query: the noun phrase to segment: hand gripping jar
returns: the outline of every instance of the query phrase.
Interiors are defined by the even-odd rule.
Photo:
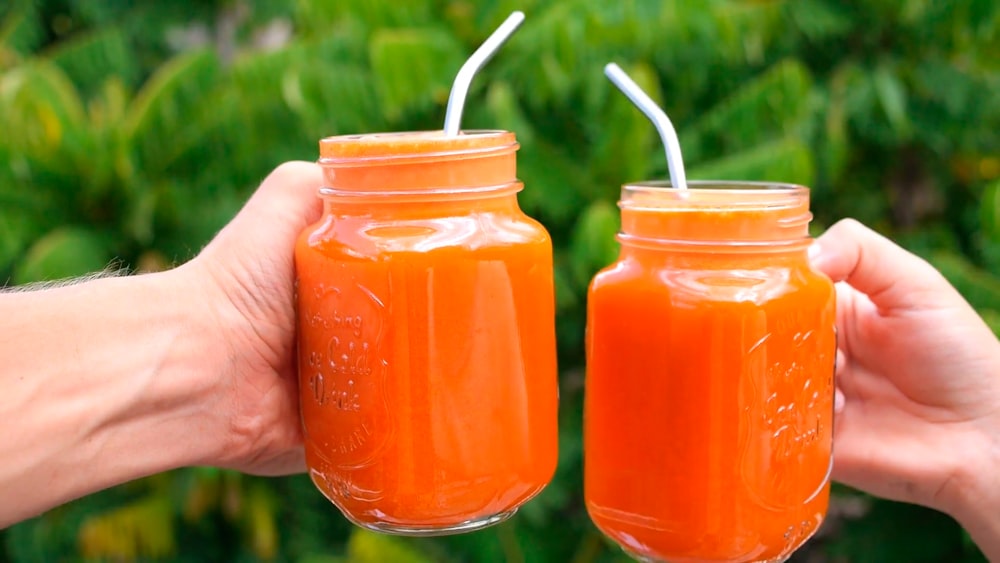
[[[830,280],[809,266],[809,191],[804,187],[774,184],[692,182],[686,191],[658,183],[625,185],[620,202],[622,223],[620,258],[595,276],[589,291],[585,415],[585,494],[588,511],[598,528],[632,555],[648,561],[717,562],[783,561],[817,530],[827,511],[832,453],[833,378],[836,352],[834,288]]]
[[[382,532],[413,535],[435,535],[471,531],[506,519],[550,482],[557,460],[557,385],[552,248],[548,232],[519,209],[515,135],[504,131],[470,131],[451,138],[438,131],[330,137],[319,142],[324,177],[322,218],[303,232],[296,247],[300,398],[308,472],[319,490],[355,524]]]

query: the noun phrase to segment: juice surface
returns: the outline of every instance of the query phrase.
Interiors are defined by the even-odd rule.
[[[711,246],[663,249],[629,247],[626,243],[619,261],[595,276],[589,295],[585,446],[585,495],[590,516],[601,530],[629,552],[656,560],[676,562],[718,561],[735,562],[782,560],[814,533],[826,513],[831,462],[835,323],[833,284],[809,269],[803,244],[790,250],[768,251]],[[676,233],[726,233],[759,221],[751,215],[774,211],[688,210],[645,222],[643,235],[654,236],[660,223]],[[644,220],[623,209],[623,225]]]
[[[541,490],[553,476],[557,454],[557,390],[551,241],[542,227],[519,211],[513,186],[471,202],[446,198],[329,202],[323,220],[302,234],[295,249],[299,280],[300,386],[307,459],[313,482],[354,522],[416,533],[486,519],[512,510]],[[394,190],[400,177],[442,187],[467,185],[469,179],[513,178],[507,163],[482,158],[478,177],[473,169],[416,161],[355,171],[352,182],[360,189]],[[346,187],[340,169],[335,180]],[[428,151],[417,142],[414,151]],[[387,150],[375,143],[375,152]]]

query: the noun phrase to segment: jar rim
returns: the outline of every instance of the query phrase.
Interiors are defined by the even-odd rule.
[[[518,179],[510,182],[495,185],[431,188],[419,190],[366,190],[358,191],[341,189],[325,186],[321,187],[317,192],[319,198],[330,201],[335,200],[342,203],[365,203],[390,198],[396,203],[419,202],[425,202],[439,200],[455,201],[480,199],[518,193],[523,189],[523,185]]]
[[[341,135],[327,137],[319,140],[320,158],[318,162],[322,165],[344,167],[384,165],[464,158],[484,157],[516,151],[519,147],[514,133],[505,130],[473,129],[461,131],[458,136],[448,136],[441,130],[407,131]]]
[[[800,184],[784,182],[760,181],[712,180],[687,180],[688,190],[675,189],[669,180],[653,180],[647,181],[630,182],[623,185],[623,189],[646,190],[652,191],[665,190],[678,193],[699,191],[706,192],[715,192],[766,193],[809,193],[809,188]]]
[[[622,186],[619,207],[623,209],[673,210],[677,211],[713,208],[726,209],[777,209],[802,206],[803,200],[808,201],[810,193],[809,188],[798,184],[774,182],[753,181],[695,180],[688,182],[688,188],[683,190],[674,188],[669,181],[649,181],[629,183]]]
[[[630,183],[623,186],[619,206],[622,211],[622,230],[619,240],[626,245],[669,244],[691,248],[708,245],[742,246],[753,247],[761,244],[771,246],[799,245],[808,238],[808,225],[813,217],[809,207],[809,189],[803,186],[790,183],[734,181],[692,181],[686,190],[672,188],[668,181]]]

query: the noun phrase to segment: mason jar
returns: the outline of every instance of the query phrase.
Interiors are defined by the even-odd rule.
[[[557,460],[557,385],[552,243],[545,229],[519,209],[515,135],[505,131],[467,131],[453,138],[436,131],[330,137],[319,142],[324,177],[322,218],[303,232],[296,246],[299,384],[306,459],[311,478],[321,492],[355,524],[381,532],[414,535],[438,535],[475,530],[504,520],[551,481]]]
[[[649,561],[716,562],[784,561],[818,529],[827,511],[832,454],[833,379],[836,353],[835,294],[832,282],[811,267],[808,259],[810,211],[808,189],[791,184],[692,182],[687,190],[672,189],[667,183],[625,184],[621,194],[620,258],[595,276],[589,289],[585,410],[585,495],[588,512],[599,529],[633,556]]]

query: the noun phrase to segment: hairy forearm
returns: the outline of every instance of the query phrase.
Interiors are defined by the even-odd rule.
[[[198,314],[203,313],[176,275],[167,273],[142,276],[100,279],[53,289],[0,294],[0,426],[0,528],[67,501],[122,482],[211,458],[214,452],[215,421],[200,399],[207,393],[205,371],[217,368]]]

